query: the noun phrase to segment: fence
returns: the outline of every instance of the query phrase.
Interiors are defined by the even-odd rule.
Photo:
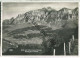
[[[74,35],[72,35],[72,37],[68,43],[69,48],[68,46],[69,54],[71,54],[71,46],[73,45],[74,41]],[[66,43],[64,41],[64,55],[66,55]],[[55,57],[56,51],[56,49],[53,49],[53,54]]]

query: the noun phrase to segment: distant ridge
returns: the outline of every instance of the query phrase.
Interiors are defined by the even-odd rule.
[[[22,23],[32,23],[37,25],[48,25],[48,26],[57,25],[60,26],[60,27],[64,25],[65,21],[68,21],[68,20],[78,19],[78,7],[75,8],[75,9],[69,9],[64,7],[64,8],[60,9],[58,12],[57,10],[53,9],[51,7],[43,8],[42,9],[37,9],[37,10],[30,11],[23,14],[18,14],[18,16],[15,18],[13,17],[11,19],[5,20],[3,22],[4,25],[10,25],[10,24],[22,24]],[[64,21],[64,22],[63,21]],[[57,23],[58,22],[58,23]],[[63,23],[62,23],[63,22]]]

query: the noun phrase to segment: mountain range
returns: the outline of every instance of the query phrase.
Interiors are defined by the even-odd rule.
[[[50,8],[52,7],[46,7],[48,8],[44,8],[35,10],[29,11],[23,14],[19,14],[16,18],[12,17],[11,19],[5,20],[3,22],[4,25],[17,24],[28,23],[32,23],[33,25],[37,24],[35,25],[43,25],[52,26],[50,27],[54,26],[52,25],[60,27],[64,26],[67,22],[65,21],[68,21],[76,19],[77,21],[78,17],[78,7],[77,7],[74,9],[63,8],[58,11],[54,9]]]

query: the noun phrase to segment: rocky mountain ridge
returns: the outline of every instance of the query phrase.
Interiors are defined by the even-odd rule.
[[[12,17],[12,18],[8,20],[4,20],[3,23],[5,25],[9,24],[8,25],[14,24],[18,24],[27,23],[28,22],[29,23],[33,23],[35,25],[49,25],[47,26],[57,25],[61,27],[61,26],[65,25],[66,21],[71,20],[78,19],[78,7],[77,7],[74,9],[63,8],[58,11],[55,11],[57,10],[50,8],[52,7],[46,7],[48,8],[44,8],[40,9],[27,12],[24,14],[19,14],[16,18]]]

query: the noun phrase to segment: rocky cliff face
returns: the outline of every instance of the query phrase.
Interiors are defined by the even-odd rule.
[[[33,23],[35,25],[44,25],[53,26],[51,25],[61,26],[65,25],[66,21],[71,20],[72,20],[76,19],[74,20],[78,19],[78,8],[76,8],[72,10],[73,9],[63,8],[58,11],[56,11],[56,10],[49,7],[48,8],[44,8],[40,9],[27,12],[24,14],[19,14],[16,18],[12,18],[8,20],[4,20],[3,23],[4,24],[17,24],[28,23],[26,22],[31,23]]]

